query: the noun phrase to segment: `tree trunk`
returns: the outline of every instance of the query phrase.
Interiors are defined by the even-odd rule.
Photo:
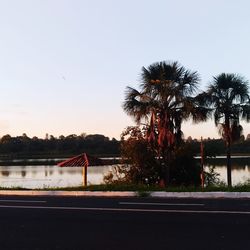
[[[227,144],[227,177],[228,187],[231,187],[232,185],[231,169],[231,144],[230,140]]]
[[[164,157],[163,159],[164,159],[165,175],[165,185],[166,187],[169,186],[170,182],[170,169],[171,153],[168,151],[164,153]],[[165,157],[165,155],[166,155],[168,156]]]
[[[230,125],[230,121],[228,116],[226,115],[225,114],[225,119],[226,131],[227,129],[226,134],[226,138],[227,142],[226,140],[227,150],[227,177],[228,187],[231,187],[232,186],[231,169],[231,142]]]
[[[166,187],[169,186],[169,178],[170,180],[169,175],[170,169],[169,171],[169,166],[167,163],[165,166],[165,185]]]
[[[161,170],[163,174],[162,177],[164,179],[162,179],[164,183],[164,187],[170,186],[169,185],[169,161],[168,152],[165,150],[161,150],[161,153],[159,155],[160,160]]]

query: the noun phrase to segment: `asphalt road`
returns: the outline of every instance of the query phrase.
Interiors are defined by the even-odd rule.
[[[246,250],[250,249],[250,200],[215,199],[211,200],[203,199],[170,199],[136,198],[100,198],[68,197],[28,197],[0,196],[0,249],[22,249],[26,250],[45,249],[87,249],[115,250],[132,249],[157,249],[184,250],[229,249]]]

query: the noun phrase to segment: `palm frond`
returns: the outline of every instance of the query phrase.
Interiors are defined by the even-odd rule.
[[[248,122],[250,122],[250,103],[248,103],[242,106],[242,119]]]
[[[196,122],[201,121],[205,121],[210,110],[205,107],[206,106],[199,108],[198,102],[194,98],[194,94],[196,94],[200,80],[199,74],[195,71],[187,70],[177,62],[173,62],[161,61],[142,68],[141,77],[141,83],[138,90],[128,87],[125,94],[125,100],[123,106],[126,113],[134,118],[138,123],[145,119],[148,121],[150,129],[148,132],[148,137],[153,138],[157,135],[158,142],[160,146],[167,145],[169,146],[174,138],[178,139],[181,135],[181,129],[182,121],[188,119],[191,115]],[[155,114],[155,122],[156,126],[152,126],[152,114]],[[152,131],[153,128],[156,131]]]
[[[149,101],[148,101],[146,96],[135,89],[130,87],[127,87],[125,94],[125,100],[123,104],[123,108],[126,113],[134,118],[137,123],[139,123],[143,118],[147,118],[149,108]]]

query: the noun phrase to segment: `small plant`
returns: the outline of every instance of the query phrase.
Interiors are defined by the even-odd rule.
[[[221,175],[216,172],[215,171],[215,166],[213,166],[209,165],[207,171],[204,172],[205,178],[205,186],[220,186],[224,185],[224,183],[220,181],[219,176]]]
[[[137,192],[137,193],[139,197],[144,197],[142,198],[150,197],[150,192],[140,191]]]

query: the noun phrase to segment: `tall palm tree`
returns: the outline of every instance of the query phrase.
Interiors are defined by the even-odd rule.
[[[147,68],[142,68],[140,89],[139,91],[128,86],[123,107],[127,114],[133,117],[138,124],[145,123],[148,129],[147,138],[151,145],[155,145],[157,149],[159,158],[163,159],[165,176],[165,184],[169,184],[169,164],[173,151],[180,144],[182,137],[181,125],[184,120],[188,119],[191,114],[196,121],[207,119],[206,118],[205,110],[195,105],[195,98],[193,97],[196,92],[199,82],[199,77],[197,73],[187,70],[176,62],[171,63],[163,61],[163,62],[154,63]]]
[[[206,105],[214,109],[214,117],[215,125],[219,128],[219,132],[222,136],[226,143],[227,161],[227,176],[228,186],[232,186],[231,169],[231,145],[235,140],[239,139],[242,132],[242,127],[240,124],[240,119],[250,122],[250,100],[248,86],[248,82],[241,76],[237,74],[230,74],[222,73],[214,78],[212,83],[208,87],[208,89],[206,93],[201,94],[202,100]]]

